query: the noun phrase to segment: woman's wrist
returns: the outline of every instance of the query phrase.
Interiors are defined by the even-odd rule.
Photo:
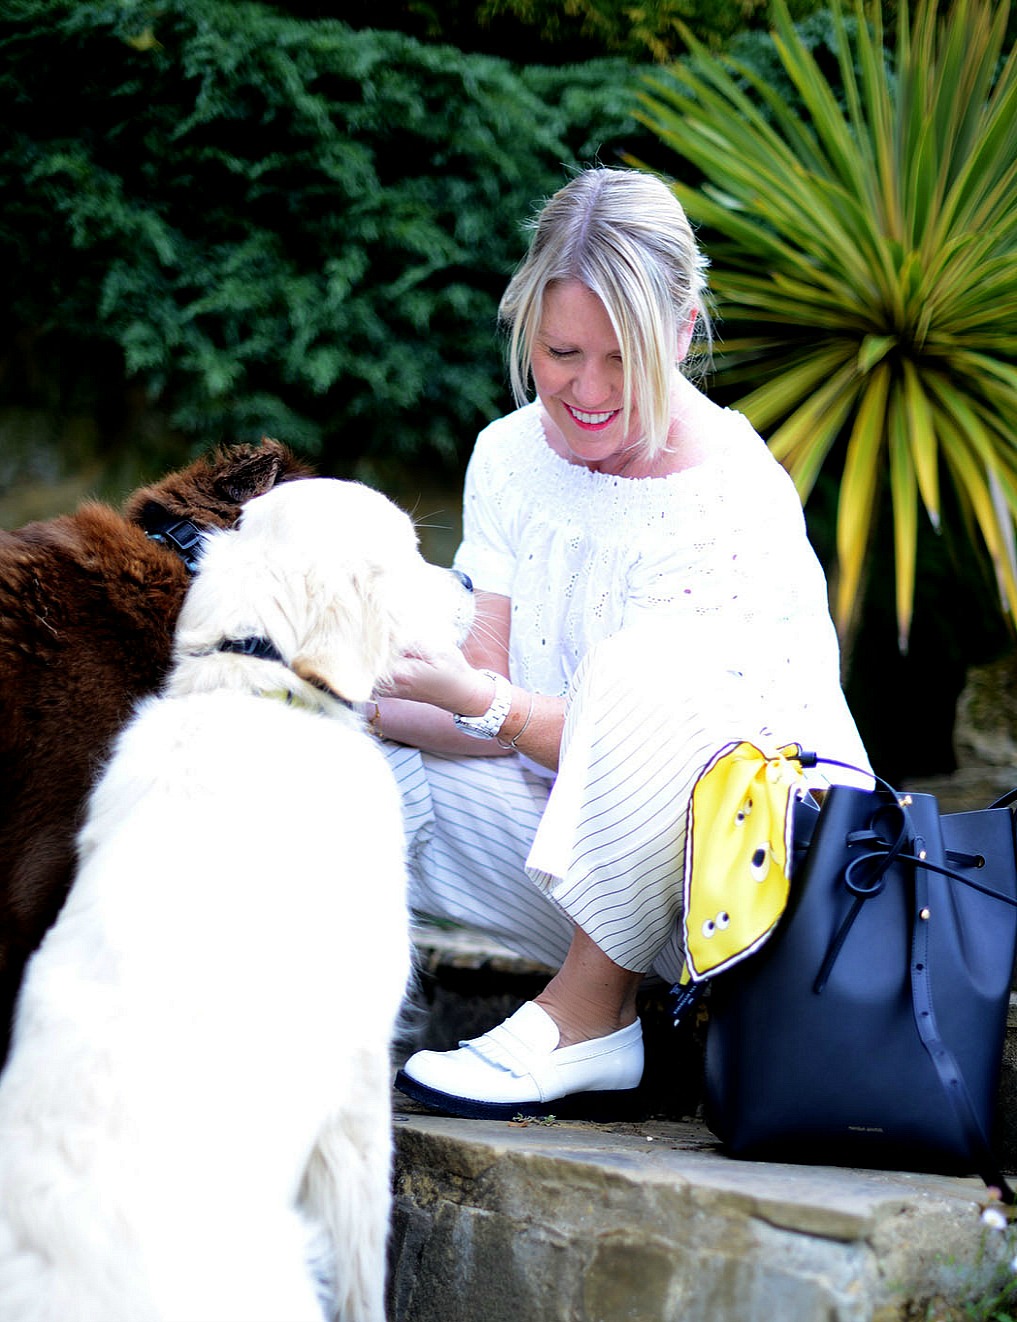
[[[530,725],[533,717],[535,694],[513,688],[513,700],[509,712],[497,736],[497,741],[501,747],[517,751],[519,739],[523,737]]]
[[[512,703],[512,686],[505,677],[492,670],[483,670],[475,673],[488,679],[493,687],[493,693],[486,707],[480,710],[466,711],[460,710],[453,713],[454,724],[465,733],[478,738],[489,739],[497,737],[509,713]]]
[[[455,714],[471,718],[484,716],[495,702],[496,681],[492,676],[493,672],[483,669],[475,669],[470,671],[472,682],[470,691],[463,694],[455,708]]]
[[[501,747],[517,752],[519,739],[525,735],[533,720],[535,697],[533,693],[514,686],[503,676],[492,671],[482,670],[477,673],[491,681],[493,693],[486,707],[475,712],[459,712],[452,715],[456,726],[466,733],[484,739],[494,738]]]

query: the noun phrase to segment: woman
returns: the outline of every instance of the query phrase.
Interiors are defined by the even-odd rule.
[[[546,989],[502,1025],[452,1052],[419,1052],[406,1063],[396,1086],[434,1108],[460,1115],[581,1114],[622,1106],[639,1083],[644,1057],[635,993],[648,971],[675,981],[684,964],[680,928],[686,810],[693,781],[717,749],[736,738],[799,743],[864,769],[866,757],[840,689],[838,651],[823,581],[793,485],[743,416],[716,407],[679,371],[696,328],[705,328],[703,261],[683,211],[664,182],[643,173],[599,168],[583,171],[549,200],[535,223],[531,246],[502,299],[517,410],[482,431],[466,475],[463,542],[454,561],[476,586],[477,622],[462,655],[407,658],[379,705],[380,722],[404,793],[414,909],[484,928],[521,953],[561,967]]]

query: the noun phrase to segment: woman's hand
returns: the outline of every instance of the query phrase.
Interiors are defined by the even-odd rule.
[[[471,666],[460,651],[424,656],[405,656],[399,661],[389,682],[380,688],[379,726],[386,737],[442,754],[493,757],[518,751],[554,771],[557,767],[564,717],[564,700],[531,693],[512,685],[512,701],[504,725],[505,739],[477,739],[455,727],[447,713],[476,716],[486,713],[492,702],[495,687],[489,676]]]
[[[375,727],[387,738],[427,751],[452,756],[504,756],[508,751],[495,740],[479,740],[456,728],[451,715],[481,715],[490,707],[493,696],[493,682],[480,671],[487,668],[508,676],[508,658],[510,603],[508,598],[479,591],[475,594],[476,615],[473,630],[461,649],[432,655],[406,655],[398,662],[388,682],[376,690],[378,709]]]
[[[380,695],[402,698],[429,704],[447,712],[465,715],[480,715],[490,707],[494,689],[490,678],[471,666],[461,651],[454,649],[448,652],[425,655],[406,655],[399,660],[389,680],[377,690]]]
[[[478,739],[457,728],[449,715],[480,716],[490,708],[494,694],[493,681],[483,672],[486,668],[508,677],[510,618],[510,599],[495,594],[476,593],[476,624],[463,649],[427,655],[406,655],[400,659],[387,683],[377,689],[376,731],[395,741],[447,756],[500,757],[518,750],[549,769],[556,770],[564,720],[564,700],[531,693],[513,685],[511,707],[504,726],[504,739]]]

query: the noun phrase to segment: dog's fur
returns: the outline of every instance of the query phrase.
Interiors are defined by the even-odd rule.
[[[27,968],[8,1065],[0,1079],[0,1318],[20,1322],[322,1322],[307,1253],[318,1250],[332,1318],[382,1322],[391,1155],[389,1041],[410,970],[400,801],[386,758],[362,718],[340,701],[365,702],[400,653],[456,646],[473,617],[469,593],[457,576],[422,561],[410,519],[382,496],[359,484],[316,479],[283,485],[246,505],[237,531],[212,534],[180,616],[171,674],[161,695],[147,698],[115,743],[112,759],[92,794],[79,842],[79,868],[66,905]],[[281,660],[215,650],[222,639],[270,639]]]
[[[178,552],[145,534],[169,515],[203,528],[232,527],[244,502],[291,478],[308,476],[310,470],[277,441],[224,448],[132,494],[121,511],[92,500],[74,513],[0,534],[0,999],[0,1065],[6,1053],[9,1028],[24,963],[58,913],[73,875],[74,838],[87,792],[116,732],[124,725],[137,698],[155,690],[168,669],[173,629],[190,577]]]

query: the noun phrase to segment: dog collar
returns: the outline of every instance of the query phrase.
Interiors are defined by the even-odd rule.
[[[286,664],[284,659],[271,640],[265,637],[254,636],[238,639],[229,638],[221,640],[216,650],[224,652],[237,653]]]
[[[235,653],[276,662],[286,665],[285,660],[269,638],[257,636],[251,636],[246,638],[221,640],[216,651]],[[303,681],[340,703],[348,709],[353,711],[353,704],[320,681],[309,679]],[[297,696],[288,690],[276,690],[265,693],[268,696],[283,698],[291,705],[310,705],[301,702]]]
[[[150,539],[168,547],[178,554],[188,572],[193,575],[197,570],[202,534],[198,526],[189,520],[171,516],[161,509],[146,510],[143,519],[144,530]]]

